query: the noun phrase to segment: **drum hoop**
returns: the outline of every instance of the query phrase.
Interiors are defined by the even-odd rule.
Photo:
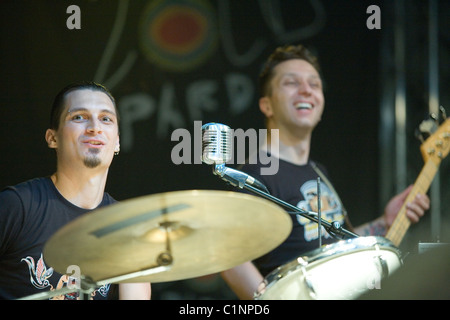
[[[266,290],[273,286],[276,282],[301,268],[306,268],[312,263],[333,256],[337,257],[350,252],[362,251],[368,249],[376,250],[381,249],[392,251],[397,255],[402,264],[401,256],[401,252],[392,242],[385,238],[377,236],[370,236],[368,237],[362,237],[345,240],[341,240],[335,243],[322,246],[294,259],[287,263],[275,269],[266,276],[264,280],[265,285],[263,289]]]

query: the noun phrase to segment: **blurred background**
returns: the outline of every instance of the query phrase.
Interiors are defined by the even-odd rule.
[[[116,98],[121,117],[121,152],[112,163],[106,189],[118,201],[157,193],[196,189],[227,189],[223,182],[211,173],[211,168],[192,156],[190,163],[173,164],[171,151],[179,142],[170,138],[175,129],[184,128],[193,134],[194,121],[223,123],[234,129],[263,128],[263,119],[258,109],[256,80],[264,60],[278,45],[303,43],[318,55],[324,76],[326,106],[323,118],[313,137],[312,157],[326,166],[355,226],[380,215],[388,199],[415,181],[424,164],[415,130],[431,113],[438,114],[440,105],[450,114],[450,2],[442,0],[381,1],[321,0],[132,0],[87,0],[81,1],[51,0],[3,0],[0,4],[1,28],[0,51],[1,89],[0,96],[0,186],[12,185],[33,177],[53,174],[55,167],[54,151],[47,148],[44,136],[54,95],[65,85],[78,80],[94,80],[107,86]],[[419,225],[412,226],[401,246],[402,251],[415,253],[420,242],[449,242],[450,159],[444,159],[429,191],[433,207]],[[218,274],[203,277],[153,285],[153,299],[235,299]],[[79,8],[79,26],[74,19],[75,11],[67,10],[72,4]]]

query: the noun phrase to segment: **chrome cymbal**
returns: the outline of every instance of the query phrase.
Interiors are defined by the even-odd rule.
[[[96,283],[109,279],[166,264],[171,266],[169,270],[116,282],[163,282],[187,279],[220,272],[261,256],[275,248],[286,239],[292,228],[291,218],[283,209],[267,200],[255,196],[231,191],[189,190],[150,195],[127,200],[95,210],[71,222],[56,232],[46,244],[44,250],[45,262],[63,275],[71,264],[78,266],[82,275]]]

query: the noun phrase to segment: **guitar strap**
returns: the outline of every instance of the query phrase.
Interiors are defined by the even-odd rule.
[[[311,160],[310,162],[312,167],[315,171],[320,177],[329,187],[336,197],[340,204],[345,218],[345,221],[353,231],[353,227],[350,222],[348,218],[348,214],[346,209],[342,201],[339,196],[339,195],[334,188],[332,184],[326,176],[319,168],[315,162]]]

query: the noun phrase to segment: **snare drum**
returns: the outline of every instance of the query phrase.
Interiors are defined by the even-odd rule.
[[[329,245],[325,245],[278,268],[268,274],[255,294],[255,300],[285,300],[338,299],[343,300],[354,299],[363,293],[371,289],[380,289],[380,283],[381,279],[388,276],[399,267],[402,263],[400,250],[395,247],[389,240],[379,237],[362,237],[354,239],[345,240]]]

